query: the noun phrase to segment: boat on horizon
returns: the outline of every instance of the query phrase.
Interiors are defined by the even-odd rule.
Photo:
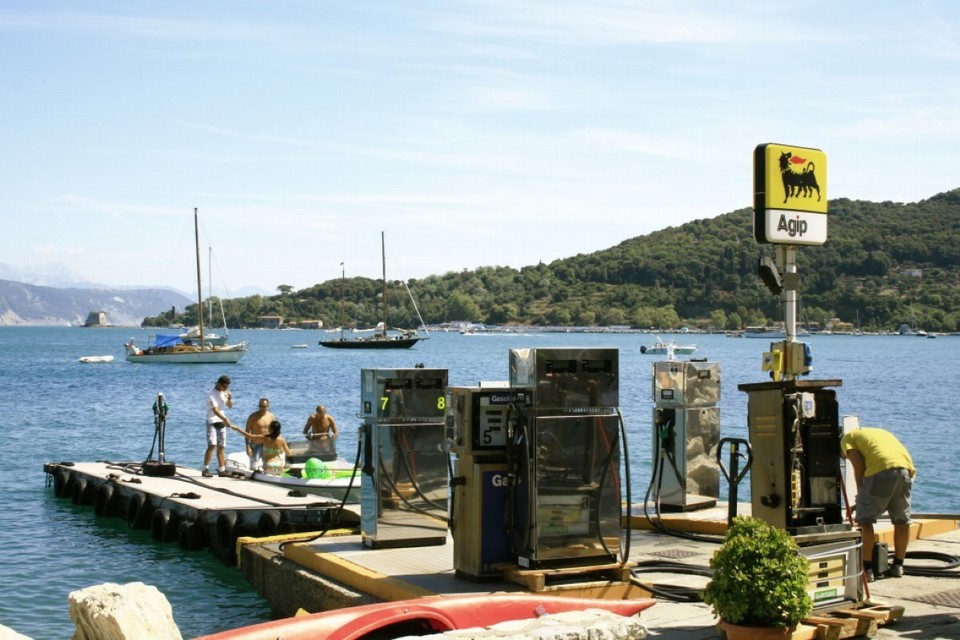
[[[784,329],[776,326],[748,326],[743,331],[741,335],[746,338],[759,338],[777,340],[786,338],[786,333]]]
[[[319,345],[324,347],[338,349],[395,349],[410,348],[425,337],[419,335],[417,330],[397,329],[389,330],[388,326],[385,247],[384,232],[381,232],[382,274],[382,290],[381,303],[383,319],[377,326],[373,335],[351,338],[345,338],[343,329],[344,323],[344,281],[345,277],[342,262],[341,289],[341,307],[340,338],[331,340],[320,340]]]
[[[189,337],[184,338],[179,335],[157,335],[153,337],[153,342],[144,348],[137,347],[132,337],[124,346],[127,361],[134,363],[168,363],[205,364],[209,363],[228,364],[238,362],[247,352],[247,341],[229,345],[215,345],[206,340],[204,332],[202,290],[200,262],[198,214],[195,207],[194,215],[197,279],[197,301],[198,323],[196,340]]]

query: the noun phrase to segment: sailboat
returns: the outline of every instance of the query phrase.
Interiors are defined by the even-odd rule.
[[[229,345],[213,345],[206,341],[204,333],[202,293],[199,242],[198,219],[197,208],[194,209],[194,219],[196,252],[198,304],[198,333],[196,342],[191,338],[184,339],[177,335],[155,335],[153,344],[144,348],[137,348],[132,337],[124,346],[127,361],[137,363],[173,363],[196,364],[211,363],[228,364],[237,362],[247,353],[247,341]]]
[[[349,339],[344,336],[343,325],[344,299],[343,281],[344,277],[342,269],[341,286],[341,321],[340,338],[333,340],[322,340],[318,343],[324,347],[342,349],[394,349],[409,348],[425,338],[417,335],[417,331],[409,330],[396,330],[400,333],[389,333],[387,319],[387,300],[385,246],[384,232],[381,232],[382,264],[383,273],[382,286],[382,305],[383,319],[378,325],[373,335]]]

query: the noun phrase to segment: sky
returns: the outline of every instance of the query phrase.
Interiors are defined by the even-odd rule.
[[[252,286],[272,295],[281,284],[298,289],[345,276],[381,277],[381,231],[385,234],[388,278],[407,280],[487,266],[521,267],[598,251],[658,230],[752,206],[754,148],[772,142],[822,149],[829,160],[827,197],[911,203],[960,186],[960,3],[949,0],[904,2],[616,0],[226,0],[102,1],[0,0],[0,262],[22,268],[59,264],[84,279],[110,286],[162,286],[196,292],[193,210],[199,210],[202,271],[220,296]]]

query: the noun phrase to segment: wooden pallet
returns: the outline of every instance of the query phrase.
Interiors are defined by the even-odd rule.
[[[505,580],[518,584],[533,592],[541,592],[552,586],[562,583],[567,584],[574,581],[588,582],[601,580],[609,582],[629,583],[633,563],[610,563],[598,565],[592,565],[546,569],[521,569],[514,565],[503,568],[503,575]]]
[[[838,609],[822,615],[812,616],[804,619],[792,636],[791,640],[838,640],[857,637],[873,637],[877,635],[879,627],[902,617],[904,611],[904,607],[880,605],[868,606],[864,605]]]

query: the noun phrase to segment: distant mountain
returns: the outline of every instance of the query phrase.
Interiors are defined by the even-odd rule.
[[[0,326],[34,325],[47,326],[82,326],[91,311],[105,312],[107,322],[114,326],[139,326],[144,317],[157,315],[174,307],[182,311],[187,305],[196,303],[183,295],[173,291],[159,288],[125,290],[101,288],[58,288],[0,279]]]

